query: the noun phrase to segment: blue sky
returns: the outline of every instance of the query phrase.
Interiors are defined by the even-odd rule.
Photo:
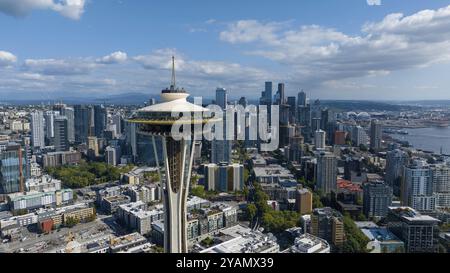
[[[381,0],[379,5],[369,5],[367,0],[271,1],[213,1],[209,0],[181,1],[97,0],[0,0],[0,96],[7,98],[18,94],[29,97],[59,97],[115,94],[133,92],[156,94],[170,81],[170,55],[176,55],[179,85],[186,87],[193,95],[213,96],[216,86],[228,88],[232,97],[246,96],[255,99],[264,87],[264,81],[285,82],[288,95],[294,95],[303,87],[312,98],[337,99],[450,99],[450,80],[447,74],[450,67],[450,1],[396,0]]]

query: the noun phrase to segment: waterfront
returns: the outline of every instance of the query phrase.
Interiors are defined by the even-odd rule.
[[[437,153],[441,153],[441,147],[444,154],[450,154],[450,127],[429,127],[431,128],[409,129],[405,129],[410,133],[407,135],[391,135],[395,138],[400,140],[407,141],[415,148],[430,151]]]

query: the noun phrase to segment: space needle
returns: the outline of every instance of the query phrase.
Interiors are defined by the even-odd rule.
[[[129,122],[137,124],[137,129],[140,134],[151,136],[156,164],[163,189],[164,223],[164,247],[166,253],[187,253],[187,210],[186,206],[193,161],[194,145],[194,125],[204,124],[212,119],[202,118],[204,112],[209,111],[204,107],[190,103],[186,100],[189,95],[183,88],[179,89],[176,85],[175,74],[175,61],[172,55],[172,79],[170,87],[161,91],[161,96],[162,103],[149,106],[138,110],[130,117]],[[183,124],[191,127],[190,138],[183,138],[180,140],[175,140],[171,134],[171,130],[175,122]],[[171,112],[176,112],[191,115],[191,118],[182,120],[178,117],[173,117]],[[162,146],[162,154],[158,153],[157,144]]]

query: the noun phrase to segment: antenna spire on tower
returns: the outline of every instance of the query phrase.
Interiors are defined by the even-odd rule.
[[[175,89],[176,87],[176,83],[175,68],[175,59],[173,55],[172,57],[172,78],[171,85],[172,89]]]

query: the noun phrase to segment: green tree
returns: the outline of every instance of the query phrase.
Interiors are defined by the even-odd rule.
[[[367,146],[363,144],[360,144],[359,147],[360,150],[364,152],[367,152],[368,150]]]
[[[317,193],[313,193],[313,198],[312,202],[313,208],[322,208],[324,207],[320,197]]]
[[[250,204],[248,204],[246,212],[247,212],[248,219],[252,224],[257,213],[257,208],[254,203],[253,205],[252,203]]]
[[[201,242],[201,244],[207,247],[209,247],[213,245],[214,244],[214,240],[210,237],[208,237],[204,239]]]
[[[66,227],[72,228],[73,227],[79,223],[79,220],[77,218],[73,217],[68,217],[66,218],[64,223]]]
[[[201,198],[205,198],[206,196],[205,190],[203,186],[199,185],[200,186],[193,187],[191,190],[191,194],[193,195]]]
[[[364,253],[368,251],[366,247],[369,241],[369,240],[360,230],[353,221],[348,215],[344,215],[343,219],[344,227],[346,238],[346,240],[341,250],[346,253]]]

